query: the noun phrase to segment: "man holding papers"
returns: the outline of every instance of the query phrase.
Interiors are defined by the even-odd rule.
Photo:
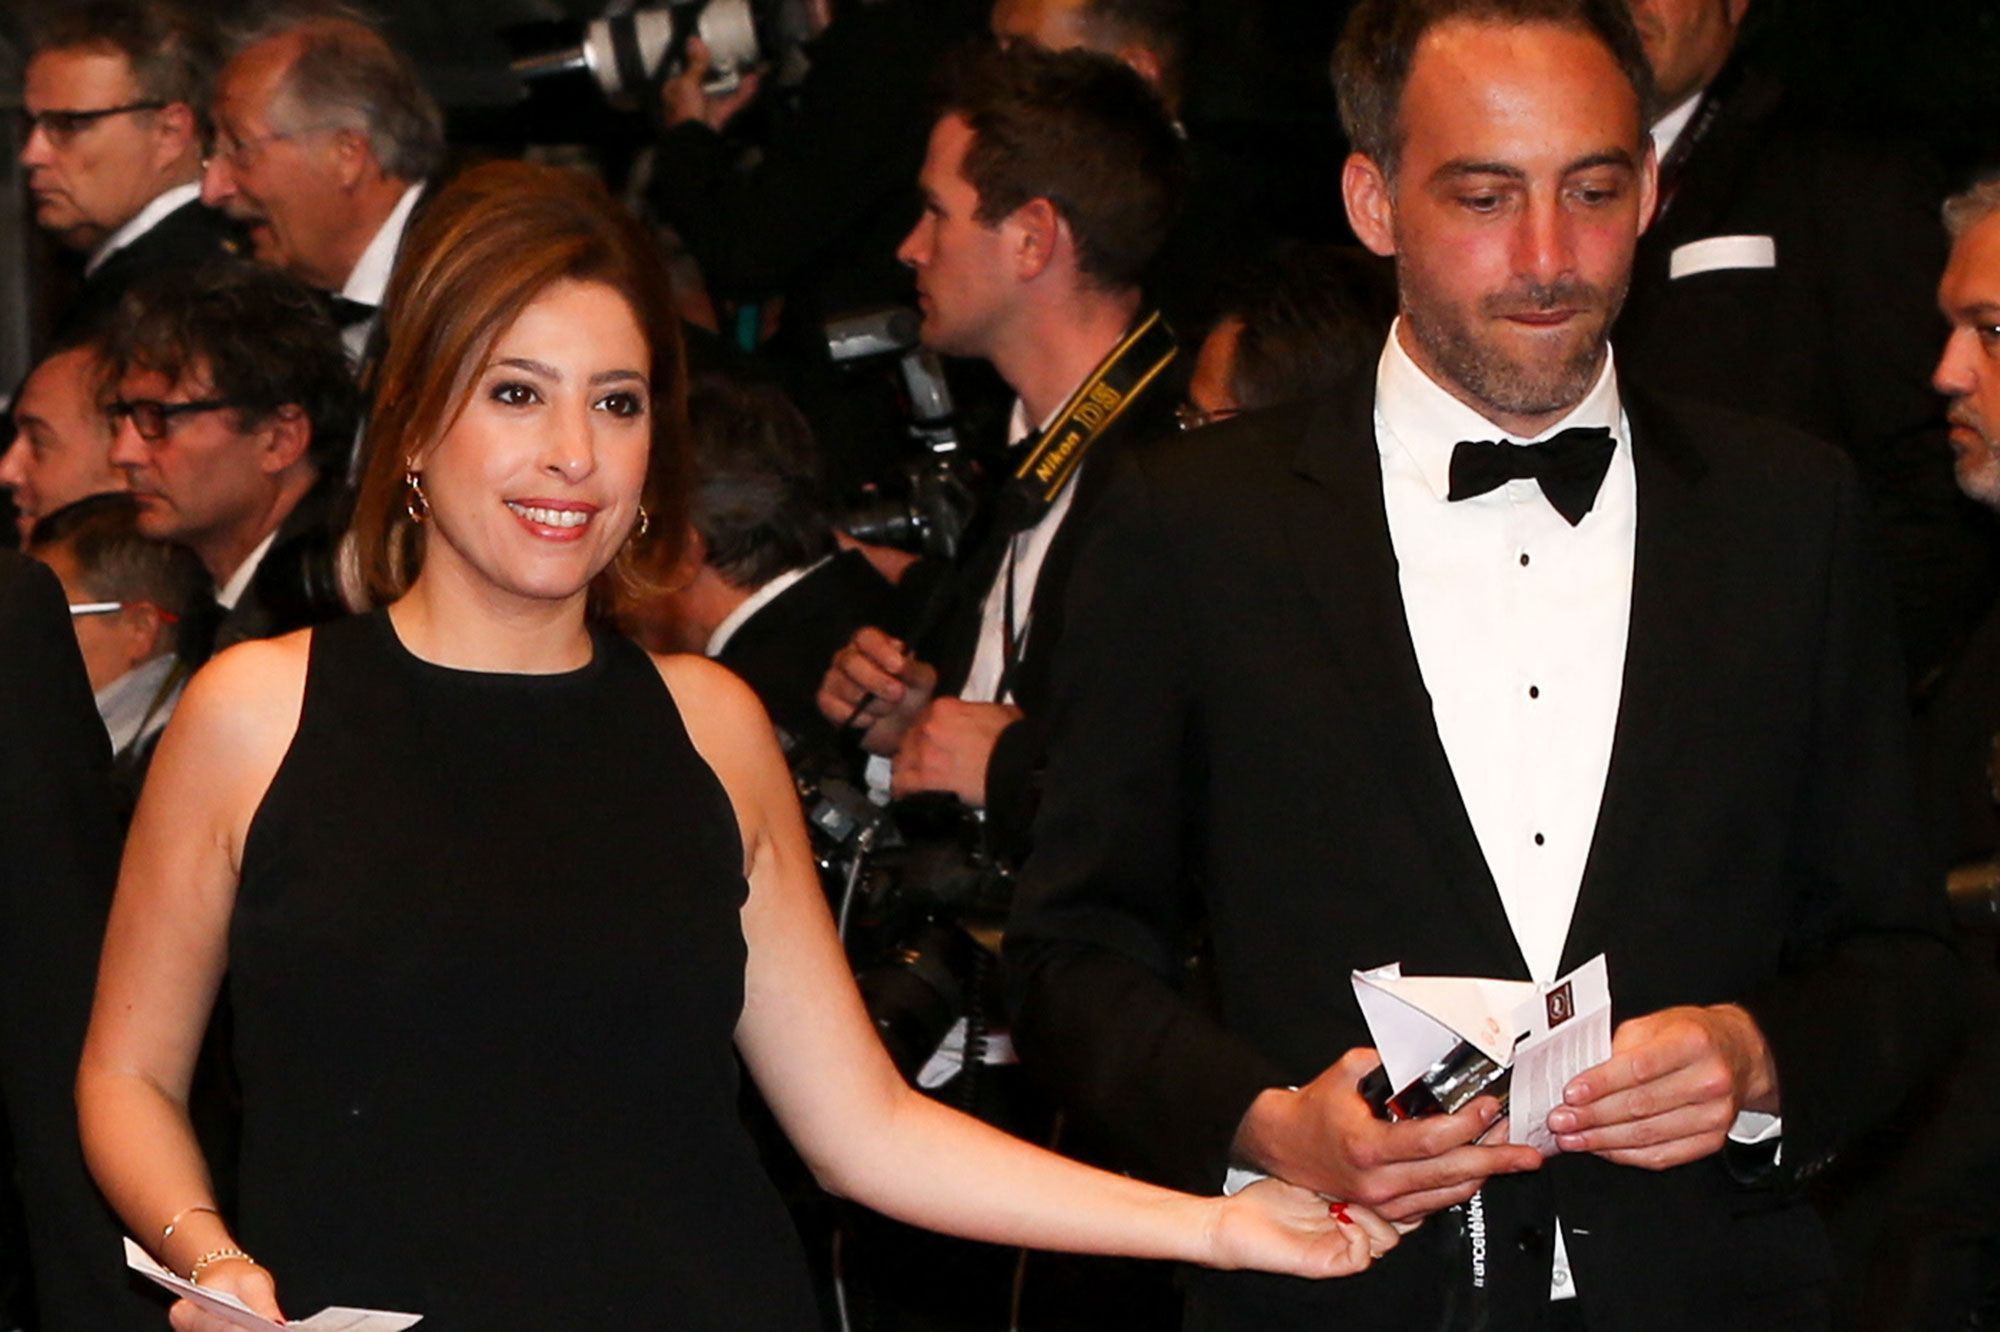
[[[1899,665],[1886,594],[1862,543],[1862,500],[1834,451],[1781,428],[1651,397],[1619,376],[1607,339],[1656,190],[1645,130],[1650,78],[1623,0],[1363,0],[1336,60],[1344,118],[1357,149],[1342,175],[1350,219],[1369,248],[1397,257],[1402,312],[1377,365],[1318,404],[1247,415],[1126,463],[1076,573],[1044,801],[1008,942],[1020,1046],[1078,1116],[1129,1148],[1145,1169],[1191,1187],[1219,1188],[1233,1169],[1273,1174],[1420,1226],[1387,1261],[1338,1289],[1222,1273],[1190,1276],[1187,1327],[1794,1328],[1826,1324],[1827,1247],[1811,1209],[1777,1186],[1811,1175],[1892,1106],[1951,1041],[1955,979],[1938,896],[1912,856]],[[1352,972],[1400,962],[1403,974],[1552,982],[1604,954],[1614,1023],[1610,1058],[1569,1081],[1544,1123],[1557,1153],[1504,1142],[1491,1096],[1449,1115],[1382,1123],[1355,1088],[1379,1061],[1351,985]],[[1198,917],[1212,944],[1215,1005],[1194,1005],[1175,986]]]

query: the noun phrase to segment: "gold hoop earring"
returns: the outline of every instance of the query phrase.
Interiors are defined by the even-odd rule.
[[[421,473],[413,467],[406,467],[404,505],[406,513],[414,524],[421,525],[429,518],[430,506],[422,488]]]
[[[633,535],[634,540],[645,537],[649,530],[650,524],[649,516],[642,502],[638,509],[638,520]]]

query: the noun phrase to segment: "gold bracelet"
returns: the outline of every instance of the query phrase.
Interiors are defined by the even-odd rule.
[[[257,1262],[248,1254],[239,1248],[229,1247],[211,1251],[201,1256],[190,1269],[188,1279],[192,1283],[198,1284],[200,1275],[210,1266],[227,1260],[243,1260],[254,1266]]]
[[[164,1227],[162,1236],[163,1240],[171,1237],[182,1219],[193,1213],[206,1213],[220,1218],[220,1213],[215,1207],[204,1205],[195,1205],[183,1209],[174,1215]]]

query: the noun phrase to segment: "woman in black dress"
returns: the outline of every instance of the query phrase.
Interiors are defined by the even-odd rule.
[[[389,296],[392,326],[354,530],[375,613],[224,653],[193,682],[161,747],[128,846],[78,1088],[86,1153],[105,1194],[165,1264],[271,1315],[334,1303],[418,1312],[435,1328],[802,1328],[815,1320],[795,1237],[735,1117],[735,1050],[826,1187],[904,1220],[986,1240],[1327,1275],[1360,1270],[1395,1237],[1378,1219],[1271,1181],[1228,1200],[1189,1198],[1088,1169],[1020,1143],[911,1091],[889,1064],[861,1008],[820,895],[795,797],[767,720],[742,684],[700,658],[656,658],[597,628],[589,611],[671,559],[682,520],[681,360],[667,282],[651,241],[597,186],[555,169],[500,162],[468,172],[422,215]],[[231,987],[245,1114],[238,1208],[222,1217],[185,1117],[188,1073],[224,971]],[[183,1301],[176,1328],[223,1326]]]

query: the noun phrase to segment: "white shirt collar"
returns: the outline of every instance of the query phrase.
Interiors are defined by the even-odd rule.
[[[164,724],[169,708],[163,707],[149,717],[148,712],[177,660],[171,651],[137,665],[95,693],[97,709],[110,737],[113,753],[121,753],[149,732]]]
[[[1451,452],[1458,441],[1511,439],[1509,433],[1454,396],[1414,362],[1399,342],[1400,318],[1391,329],[1378,366],[1376,385],[1376,414],[1382,430],[1381,448],[1400,447],[1412,460],[1439,501],[1448,499]],[[1605,363],[1594,385],[1570,412],[1526,443],[1535,442],[1572,427],[1604,427],[1623,439],[1622,413],[1613,356],[1607,346]]]
[[[409,186],[361,255],[339,293],[344,298],[371,306],[382,304],[403,232],[423,188],[420,183]]]
[[[158,195],[122,226],[105,239],[91,254],[85,265],[86,276],[95,272],[110,256],[139,238],[167,216],[186,204],[199,199],[201,190],[199,180],[172,187]]]
[[[1681,135],[1691,122],[1702,100],[1702,90],[1697,90],[1663,115],[1653,124],[1651,131],[1657,160],[1664,161]]]
[[[277,535],[275,527],[251,552],[216,592],[216,600],[226,610],[233,610],[246,590],[262,560],[268,553]]]
[[[785,571],[764,584],[733,610],[713,631],[704,649],[705,655],[711,658],[718,656],[737,631],[756,613],[804,578],[828,563],[834,556],[828,555],[807,566]]]

